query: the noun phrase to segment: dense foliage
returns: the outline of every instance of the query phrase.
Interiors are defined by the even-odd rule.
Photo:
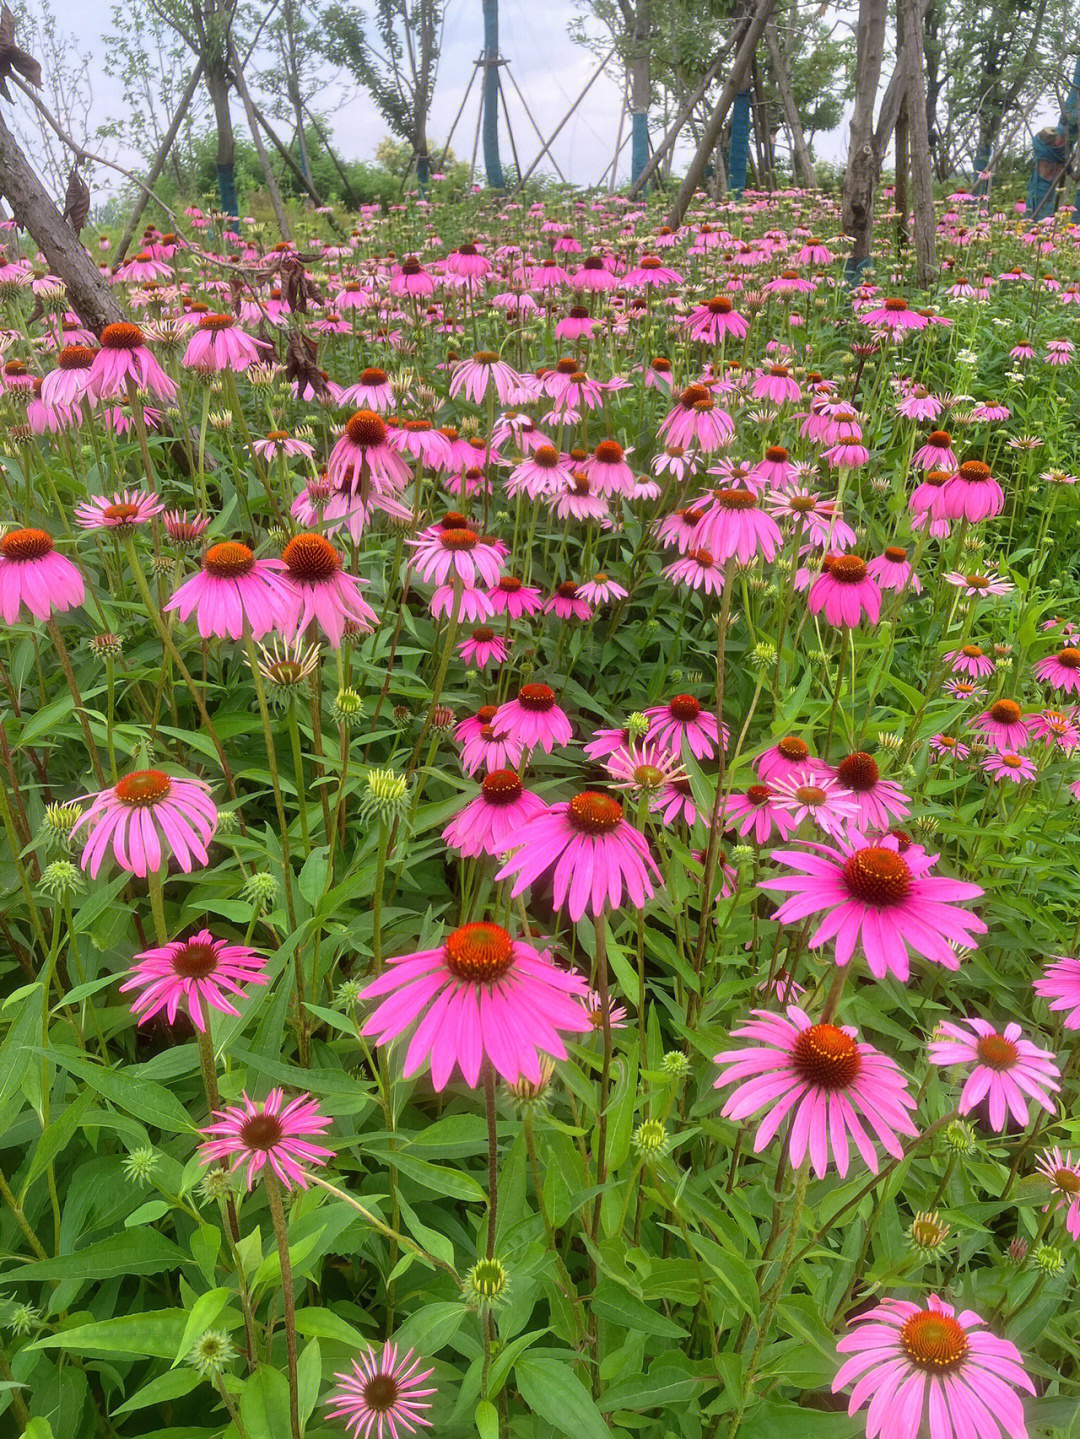
[[[677,235],[625,201],[449,204],[312,216],[299,249],[190,210],[184,236],[153,231],[109,276],[129,320],[91,335],[15,233],[0,271],[4,319],[0,673],[0,966],[0,1426],[41,1439],[262,1439],[354,1433],[645,1439],[1050,1436],[1074,1432],[1080,1358],[1075,1322],[1080,971],[1077,948],[1077,426],[1074,396],[1078,232],[956,195],[938,216],[945,270],[932,296],[909,289],[906,256],[881,251],[872,283],[844,287],[834,204],[798,191],[694,210]]]

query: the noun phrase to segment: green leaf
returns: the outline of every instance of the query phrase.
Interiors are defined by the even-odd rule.
[[[167,1372],[150,1381],[111,1413],[115,1416],[140,1410],[185,1396],[202,1382],[201,1376],[191,1367]]]
[[[171,1361],[187,1319],[187,1312],[181,1309],[129,1313],[99,1322],[80,1325],[41,1338],[27,1347],[32,1350],[61,1349],[69,1353],[151,1356]]]
[[[477,1181],[465,1172],[433,1164],[401,1151],[390,1151],[387,1147],[365,1146],[368,1152],[379,1158],[382,1163],[396,1167],[402,1173],[424,1187],[441,1196],[473,1202],[486,1202],[486,1194]]]
[[[23,1193],[25,1194],[72,1138],[91,1100],[91,1093],[84,1091],[56,1118],[51,1122],[42,1135],[35,1149],[32,1161],[23,1185]]]
[[[716,1378],[706,1379],[694,1373],[684,1355],[676,1351],[661,1356],[654,1361],[646,1375],[640,1374],[613,1385],[603,1393],[598,1405],[605,1413],[620,1409],[639,1411],[684,1404],[696,1395],[700,1394],[707,1383],[717,1383]]]
[[[515,1366],[517,1386],[527,1406],[542,1419],[573,1439],[610,1439],[610,1432],[585,1386],[566,1363],[555,1359],[533,1356],[520,1358]]]
[[[41,1011],[40,984],[35,984],[24,991],[20,1000],[15,1002],[22,1006],[0,1048],[0,1103],[4,1103],[16,1093],[34,1052],[31,1042],[41,1037]]]
[[[289,1384],[285,1376],[275,1369],[263,1366],[244,1385],[240,1406],[240,1416],[250,1439],[287,1439],[291,1433]]]
[[[337,1341],[350,1347],[367,1348],[368,1340],[361,1332],[332,1310],[325,1308],[300,1308],[295,1312],[295,1324],[297,1333],[306,1338],[319,1338]]]
[[[301,1424],[305,1423],[312,1413],[317,1402],[321,1379],[321,1350],[317,1339],[312,1339],[299,1356],[297,1368],[298,1407]]]
[[[212,1327],[231,1297],[231,1290],[218,1286],[197,1298],[190,1312],[173,1361],[173,1367],[180,1363],[187,1355],[195,1343],[207,1329]]]
[[[488,1400],[481,1400],[476,1407],[474,1417],[475,1426],[481,1439],[499,1439],[499,1421],[498,1412],[494,1405]]]
[[[132,1274],[151,1274],[173,1269],[190,1262],[182,1250],[154,1229],[146,1228],[136,1231],[126,1231],[88,1245],[77,1251],[41,1261],[36,1261],[6,1272],[5,1279],[17,1279],[21,1282],[75,1279],[96,1281]]]
[[[55,1061],[123,1111],[150,1125],[175,1132],[189,1132],[194,1126],[184,1107],[169,1089],[125,1070],[106,1069],[84,1059],[75,1052],[54,1046],[47,1050],[35,1048],[32,1052]]]

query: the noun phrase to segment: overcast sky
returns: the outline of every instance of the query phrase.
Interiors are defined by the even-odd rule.
[[[501,48],[513,77],[546,139],[570,109],[598,64],[593,52],[569,41],[568,26],[577,13],[572,0],[501,0]],[[596,183],[610,164],[615,147],[623,89],[622,68],[612,63],[605,68],[556,140],[551,152],[566,179],[581,184]],[[464,96],[482,45],[481,0],[447,0],[443,46],[430,132],[432,141],[443,143]],[[345,101],[332,120],[337,146],[346,158],[369,159],[388,129],[366,92],[343,85],[327,92]],[[75,35],[82,50],[99,59],[104,53],[103,37],[111,27],[109,0],[53,0],[61,25]],[[505,84],[514,138],[522,166],[528,168],[542,146],[510,82]],[[120,86],[95,68],[94,125],[108,119],[126,102]],[[471,158],[479,110],[477,82],[452,141],[458,157]],[[846,124],[835,135],[818,137],[815,149],[827,159],[842,159],[846,152]],[[505,164],[513,159],[505,124],[501,122],[501,150]],[[629,167],[628,139],[619,164],[619,180],[626,179]],[[96,194],[110,187],[103,173],[97,176]],[[242,109],[233,105],[238,129],[244,127]],[[685,162],[685,151],[676,156],[676,163]]]

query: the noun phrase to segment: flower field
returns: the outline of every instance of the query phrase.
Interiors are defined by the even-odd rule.
[[[151,229],[122,263],[91,239],[122,316],[94,334],[22,235],[3,235],[0,785],[0,1432],[46,1439],[400,1439],[413,1433],[515,1439],[987,1439],[1076,1434],[1080,1395],[1075,1246],[1080,1238],[1080,692],[1077,370],[1080,229],[961,193],[938,205],[939,282],[923,294],[882,212],[875,270],[846,285],[836,202],[795,191],[695,207],[677,232],[626,199],[444,202],[310,216],[300,245],[190,209],[182,236]]]

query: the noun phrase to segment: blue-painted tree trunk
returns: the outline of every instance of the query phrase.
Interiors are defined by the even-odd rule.
[[[748,88],[737,94],[732,105],[728,167],[728,190],[735,195],[741,195],[746,183],[748,161],[752,91]]]
[[[484,161],[488,188],[502,190],[505,186],[499,151],[498,126],[498,99],[500,82],[497,65],[493,63],[499,56],[498,0],[483,0],[484,38],[484,58],[488,62],[484,75],[482,130]]]
[[[220,208],[227,215],[235,218],[238,214],[238,203],[235,182],[235,167],[231,165],[217,165],[217,174]]]
[[[648,112],[634,111],[631,117],[631,181],[635,183],[648,162],[649,156]]]

